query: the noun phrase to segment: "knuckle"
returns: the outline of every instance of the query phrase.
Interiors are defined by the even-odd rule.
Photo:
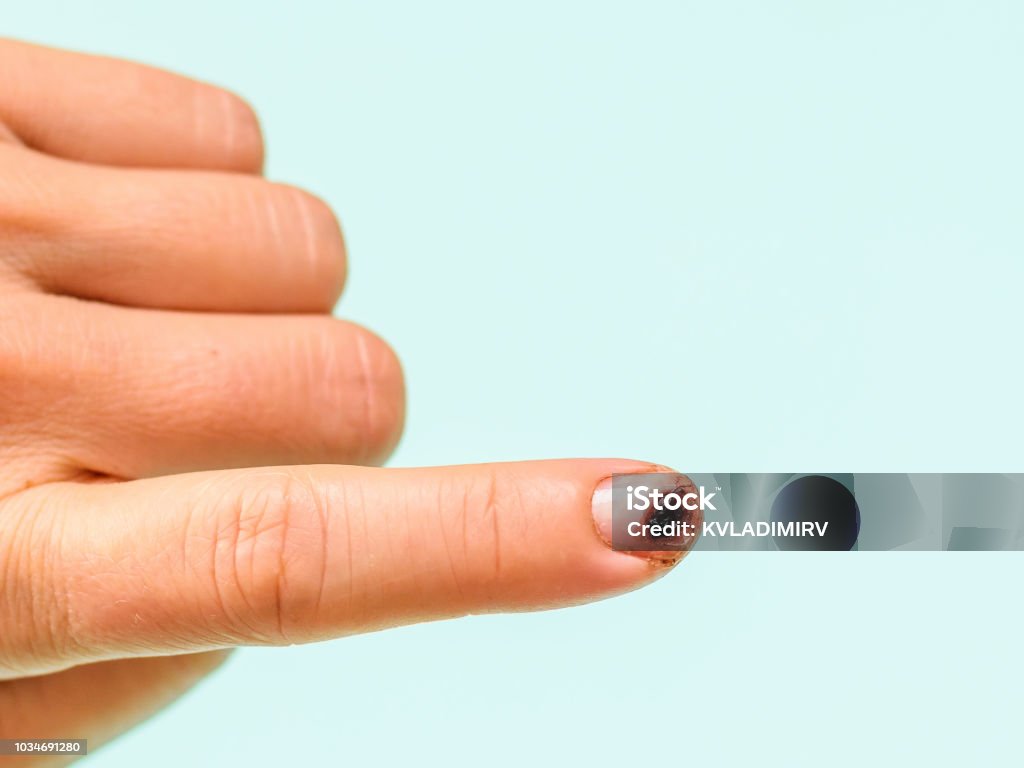
[[[340,221],[335,211],[325,200],[310,192],[292,187],[291,192],[298,208],[305,232],[311,246],[311,257],[318,256],[322,267],[340,269],[344,268],[346,259],[345,245]]]
[[[306,362],[295,368],[301,378],[299,382],[309,397],[308,413],[316,415],[313,424],[322,454],[350,464],[376,464],[386,458],[397,443],[404,425],[405,393],[403,372],[397,356],[383,340],[360,326],[330,317],[314,319],[299,341],[302,347],[295,350],[296,357]]]
[[[340,230],[340,222],[334,210],[324,199],[309,191],[301,188],[287,185],[278,185],[293,196],[298,206],[303,209],[302,215],[310,217],[318,229],[327,231]]]
[[[351,326],[354,330],[352,341],[355,364],[351,369],[360,404],[353,409],[353,416],[365,450],[362,459],[364,463],[373,464],[381,463],[392,452],[400,437],[404,424],[405,396],[404,374],[397,354],[385,341],[375,334],[359,326]]]
[[[322,554],[326,524],[324,501],[312,482],[291,472],[281,471],[247,475],[244,486],[235,494],[233,503],[222,505],[222,512],[216,517],[211,575],[222,618],[231,630],[246,640],[268,643],[293,642],[295,628],[303,626],[317,607],[323,580]]]
[[[307,270],[312,284],[319,287],[321,291],[318,295],[320,306],[326,309],[332,307],[340,295],[347,276],[347,252],[340,222],[336,214],[329,204],[321,198],[305,190],[285,184],[276,184],[272,187],[275,198],[271,204],[285,215],[291,219],[299,250],[303,252],[305,258],[295,260],[294,268]]]
[[[304,234],[311,239],[311,243],[323,248],[343,249],[340,220],[331,206],[322,198],[304,189],[285,184],[275,183],[274,188],[283,198],[282,203],[286,206],[291,206],[301,227],[305,230]]]
[[[255,109],[241,97],[229,91],[217,89],[217,98],[223,116],[226,163],[229,169],[244,172],[257,173],[261,171],[264,163],[265,148],[261,125]]]

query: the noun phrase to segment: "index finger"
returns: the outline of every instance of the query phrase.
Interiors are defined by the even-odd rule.
[[[8,604],[34,620],[0,615],[10,630],[0,637],[0,679],[5,657],[24,670],[40,672],[76,663],[123,656],[165,654],[249,644],[285,644],[314,641],[405,624],[483,612],[538,610],[586,602],[641,587],[680,559],[683,551],[656,557],[613,550],[607,538],[611,512],[606,480],[615,473],[665,472],[663,467],[623,460],[566,460],[414,469],[383,469],[329,465],[206,472],[114,484],[46,486],[26,493],[21,514],[16,507],[6,519],[21,522],[8,533],[6,550],[33,554],[8,564]]]

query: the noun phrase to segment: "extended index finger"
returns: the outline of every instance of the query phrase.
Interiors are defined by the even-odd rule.
[[[0,617],[11,629],[0,641],[0,678],[3,674],[3,643],[8,644],[8,665],[21,675],[104,658],[175,653],[245,644],[284,644],[313,641],[405,624],[481,612],[535,610],[576,604],[634,589],[656,577],[684,553],[657,560],[611,549],[604,534],[611,512],[603,481],[613,474],[665,471],[652,465],[622,460],[571,460],[414,469],[380,469],[329,465],[208,472],[94,486],[67,484],[28,492],[7,517],[9,551],[28,553],[8,563],[7,614]]]

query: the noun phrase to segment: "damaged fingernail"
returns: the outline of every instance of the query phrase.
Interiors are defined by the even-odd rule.
[[[595,527],[601,538],[609,547],[613,547],[613,477],[606,477],[598,484],[594,491],[592,499],[592,511]]]
[[[684,474],[666,471],[618,474],[603,479],[596,487],[592,499],[592,510],[595,527],[602,540],[614,550],[628,553],[662,565],[675,565],[694,546],[700,534],[705,506],[709,506],[714,493],[708,494],[704,488],[699,488]]]

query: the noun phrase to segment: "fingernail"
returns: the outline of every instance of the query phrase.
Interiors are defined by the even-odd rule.
[[[612,549],[648,560],[659,565],[675,565],[692,549],[698,537],[703,520],[703,512],[699,507],[700,491],[688,476],[663,468],[648,473],[619,474],[602,479],[595,489],[592,498],[592,512],[595,528],[601,539]],[[651,500],[654,491],[658,491],[663,497],[673,493],[677,498],[659,509]],[[634,509],[627,508],[627,497],[630,489],[640,494],[643,488],[643,497],[634,496]]]
[[[601,538],[609,547],[613,547],[613,477],[606,477],[598,484],[594,491],[592,499],[592,511],[595,527]]]

